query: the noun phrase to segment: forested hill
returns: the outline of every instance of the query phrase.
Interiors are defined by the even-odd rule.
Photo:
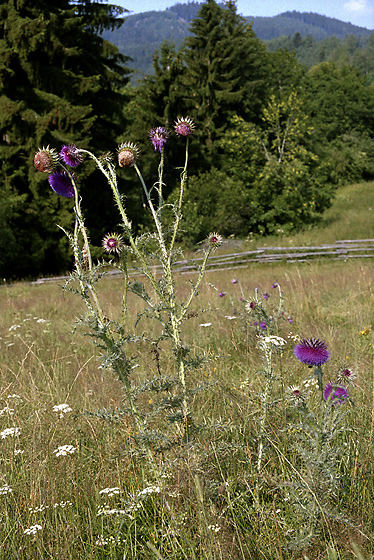
[[[121,28],[113,31],[106,31],[103,36],[118,47],[120,52],[133,59],[132,68],[139,72],[148,74],[153,73],[152,62],[153,55],[165,39],[174,43],[178,48],[189,34],[190,23],[197,15],[202,4],[198,2],[179,3],[163,11],[152,11],[127,16]],[[275,40],[280,37],[291,38],[296,34],[302,37],[312,38],[314,42],[325,40],[333,36],[341,41],[349,35],[359,39],[369,37],[372,31],[332,18],[313,13],[302,13],[293,11],[283,13],[273,17],[257,17],[245,16],[248,22],[253,23],[253,29],[259,39],[266,41]]]

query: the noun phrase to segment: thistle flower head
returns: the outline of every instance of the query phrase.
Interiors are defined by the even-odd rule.
[[[195,125],[192,119],[188,117],[184,118],[180,117],[175,121],[174,128],[177,135],[187,137],[191,135],[195,127]]]
[[[323,393],[323,397],[325,401],[334,405],[338,404],[342,404],[348,397],[348,391],[345,387],[333,384],[330,382],[325,386]]]
[[[83,159],[82,155],[75,145],[70,144],[63,146],[60,152],[60,156],[64,163],[72,167],[76,167],[82,163]]]
[[[59,162],[59,157],[54,149],[49,147],[45,148],[44,147],[41,149],[39,148],[35,155],[34,160],[34,166],[38,171],[43,172],[51,173],[55,168]]]
[[[357,377],[353,370],[351,368],[347,367],[342,369],[338,372],[337,379],[337,383],[340,384],[348,384],[353,382]]]
[[[217,233],[213,232],[215,233],[210,233],[207,239],[208,244],[214,249],[215,249],[222,245],[223,241],[223,240],[222,236]]]
[[[155,151],[159,151],[161,153],[164,146],[171,133],[169,130],[164,127],[155,127],[150,130],[148,134],[151,141],[153,145]]]
[[[115,253],[119,254],[123,249],[124,248],[124,244],[122,236],[116,233],[110,233],[112,234],[108,234],[103,238],[102,242],[102,245],[104,249],[107,253]]]
[[[315,338],[305,339],[295,346],[294,350],[294,354],[298,360],[305,364],[309,366],[320,366],[328,361],[330,357],[330,353],[325,342]]]
[[[54,192],[59,195],[68,198],[74,198],[75,194],[73,185],[70,176],[65,172],[56,172],[48,176],[48,180],[51,187]]]
[[[137,145],[130,142],[120,144],[117,150],[118,158],[118,162],[120,167],[128,167],[133,165],[139,157],[140,153],[139,149]]]

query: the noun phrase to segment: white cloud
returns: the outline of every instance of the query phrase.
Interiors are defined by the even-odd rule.
[[[367,4],[366,0],[350,0],[349,2],[345,2],[344,5],[344,9],[350,12],[361,13],[369,9],[367,5]]]

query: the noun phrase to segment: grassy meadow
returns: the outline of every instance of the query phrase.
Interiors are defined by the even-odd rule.
[[[195,432],[194,439],[155,451],[151,463],[138,445],[139,435],[124,404],[123,388],[112,372],[99,369],[98,349],[74,322],[83,309],[80,299],[72,293],[64,293],[57,283],[34,285],[23,283],[0,286],[0,423],[1,467],[0,471],[1,531],[0,558],[51,559],[189,559],[203,560],[252,559],[368,560],[374,558],[374,388],[373,349],[374,309],[374,259],[350,259],[345,262],[324,260],[307,263],[251,265],[244,269],[207,272],[191,313],[182,326],[182,336],[191,349],[191,357],[204,356],[200,366],[190,369],[188,379]],[[333,206],[316,227],[291,238],[270,238],[243,242],[243,248],[264,245],[316,245],[342,239],[374,238],[371,201],[374,183],[340,188]],[[129,294],[128,331],[134,335],[128,345],[134,362],[131,384],[134,391],[140,382],[174,374],[168,344],[151,344],[158,327],[144,316],[135,324],[143,301]],[[331,407],[321,401],[312,370],[293,356],[295,341],[313,336],[326,342],[332,357],[323,367],[323,382],[334,381],[339,371],[348,370],[356,377],[349,387],[350,400]],[[169,392],[150,388],[136,396],[151,429],[173,433],[174,427],[157,414]],[[244,302],[255,301],[274,320],[273,335],[286,342],[279,347],[263,346],[255,314]],[[108,316],[115,316],[123,298],[120,278],[103,278],[99,283],[103,307]],[[178,274],[175,279],[180,299],[187,298],[191,274]],[[295,387],[299,387],[306,404],[295,398]]]

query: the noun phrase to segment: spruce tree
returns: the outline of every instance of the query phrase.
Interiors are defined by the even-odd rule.
[[[35,173],[33,158],[38,147],[50,145],[59,149],[62,144],[74,143],[96,151],[114,149],[116,138],[123,129],[122,114],[123,96],[119,89],[127,83],[125,59],[115,47],[99,37],[103,29],[117,27],[122,21],[116,17],[123,12],[122,8],[84,0],[72,3],[67,0],[40,0],[36,3],[31,0],[3,1],[0,7],[0,165],[0,193],[3,207],[8,209],[6,214],[2,211],[0,217],[0,234],[3,252],[0,261],[0,276],[9,278],[49,273],[63,270],[69,263],[67,247],[56,227],[57,223],[68,227],[72,219],[71,202],[52,195],[44,174]],[[97,225],[95,234],[101,233],[104,226],[98,212],[106,214],[105,195],[99,196],[101,186],[96,180],[92,169],[88,163],[83,171],[84,187],[91,195],[91,206],[86,212]]]
[[[193,20],[191,27],[192,34],[184,42],[184,61],[187,67],[184,90],[191,116],[196,119],[201,138],[205,137],[208,164],[216,163],[218,150],[217,141],[227,126],[230,118],[236,114],[248,120],[255,120],[265,93],[265,77],[267,58],[265,47],[257,38],[251,27],[242,17],[237,14],[235,2],[231,0],[222,7],[213,0],[207,0],[202,6],[197,18]]]

